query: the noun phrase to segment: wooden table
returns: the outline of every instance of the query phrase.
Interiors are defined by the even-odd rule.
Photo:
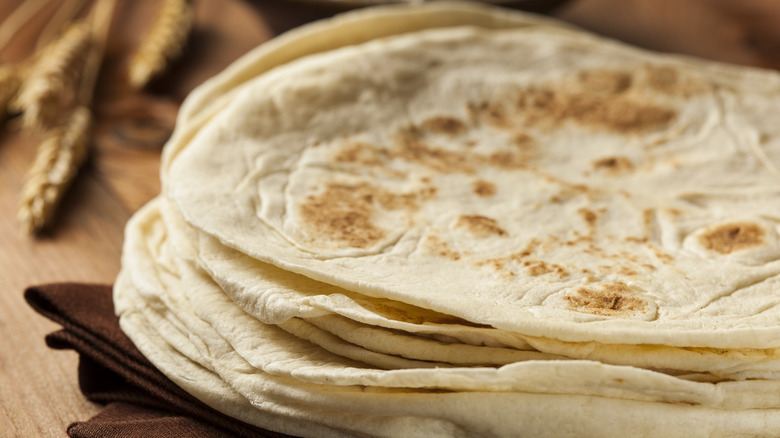
[[[79,175],[61,207],[54,228],[42,236],[33,239],[22,235],[14,216],[24,175],[33,158],[37,137],[12,131],[0,135],[0,352],[0,437],[64,436],[66,426],[72,421],[86,419],[97,413],[100,407],[85,400],[77,387],[76,353],[48,350],[42,338],[59,327],[34,313],[23,300],[22,291],[28,285],[62,281],[111,283],[119,269],[124,224],[133,212],[159,192],[158,168],[160,148],[171,131],[179,103],[191,89],[249,49],[278,32],[306,20],[326,15],[329,11],[307,6],[284,7],[278,1],[196,0],[197,24],[185,56],[166,76],[144,92],[131,91],[122,76],[129,50],[137,42],[156,5],[154,0],[119,2],[122,20],[115,20],[94,110],[99,123],[90,160]],[[576,0],[560,12],[559,17],[640,45],[665,50],[697,54],[721,60],[773,67],[780,66],[780,39],[774,25],[780,17],[780,9],[769,0],[730,2],[723,0]],[[28,52],[41,23],[33,22],[0,55],[0,61],[15,61]],[[0,2],[0,20],[7,16],[21,0]]]

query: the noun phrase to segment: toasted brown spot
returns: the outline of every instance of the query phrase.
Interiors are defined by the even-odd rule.
[[[653,253],[656,258],[662,262],[667,264],[671,263],[674,259],[671,255],[656,246],[652,244],[647,244],[647,246]]]
[[[725,224],[705,233],[699,237],[700,241],[704,247],[722,254],[727,254],[760,245],[764,242],[765,230],[754,223],[744,222]]]
[[[592,194],[590,188],[581,184],[572,184],[562,180],[552,177],[545,177],[548,181],[562,185],[558,193],[550,197],[550,202],[557,203],[563,203],[573,199],[582,195],[590,196]]]
[[[469,103],[467,106],[471,119],[475,122],[483,122],[499,128],[510,128],[510,121],[506,110],[503,105],[495,102],[482,102],[480,103]]]
[[[646,74],[646,79],[648,87],[654,91],[673,96],[690,97],[706,91],[709,87],[705,82],[683,74],[674,68],[667,66],[647,66],[645,70]]]
[[[537,276],[552,273],[556,273],[559,277],[564,278],[569,276],[568,272],[562,265],[536,260],[528,260],[522,263],[526,268],[527,273],[532,276]]]
[[[568,295],[564,297],[571,307],[571,309],[579,312],[599,315],[604,316],[625,316],[632,313],[645,311],[647,308],[647,303],[642,299],[632,296],[633,292],[631,288],[625,284],[620,282],[609,283],[601,284],[596,287],[582,287],[576,290],[576,293]]]
[[[527,156],[513,151],[499,151],[491,154],[486,157],[487,163],[498,168],[510,170],[523,168],[527,166]]]
[[[523,147],[515,147],[486,154],[480,154],[464,150],[450,150],[432,145],[424,139],[424,133],[419,128],[411,127],[400,131],[396,134],[394,146],[390,153],[391,157],[422,165],[442,173],[458,173],[473,174],[476,167],[489,166],[510,170],[525,168],[533,153],[532,148],[527,147],[530,143]]]
[[[467,131],[467,127],[464,122],[454,117],[440,116],[427,119],[421,123],[422,128],[431,132],[444,135],[455,136],[463,134]]]
[[[508,233],[499,226],[496,220],[488,217],[477,215],[461,215],[457,220],[454,225],[457,228],[465,229],[471,234],[477,237],[486,237],[491,235],[506,236]]]
[[[318,196],[310,196],[305,204],[301,205],[301,214],[305,222],[314,228],[315,232],[325,234],[342,246],[360,248],[369,247],[384,238],[386,230],[379,228],[372,222],[371,217],[375,208],[373,198],[376,194],[374,190],[368,190],[353,186],[333,184]]]
[[[523,148],[530,146],[535,144],[535,138],[528,134],[520,132],[521,133],[515,133],[512,138],[513,143],[517,146]]]
[[[496,186],[492,183],[481,179],[474,181],[472,186],[474,193],[481,197],[488,197],[492,196],[496,194]]]
[[[614,174],[630,172],[634,167],[632,162],[628,158],[616,156],[618,157],[608,157],[600,159],[594,162],[593,165],[596,170],[604,171],[610,174]]]
[[[436,235],[427,235],[423,243],[424,247],[432,253],[451,260],[456,261],[461,259],[461,254],[451,248],[447,242],[443,241]]]
[[[578,210],[578,212],[585,222],[591,227],[595,226],[595,224],[598,219],[598,214],[586,208],[582,208]]]
[[[648,240],[652,234],[654,230],[656,222],[656,210],[652,208],[645,208],[642,213],[643,226],[645,234]]]
[[[658,91],[669,92],[674,90],[679,81],[679,75],[676,69],[666,66],[657,67],[651,66],[647,66],[647,81],[649,86]]]
[[[461,152],[451,151],[430,145],[422,139],[422,133],[417,128],[411,128],[399,132],[396,136],[395,146],[392,151],[393,155],[409,162],[415,162],[440,172],[445,173],[461,172],[464,173],[473,173],[474,169],[468,159],[468,155]]]
[[[341,247],[365,248],[377,243],[385,237],[387,231],[373,224],[372,216],[377,209],[394,210],[402,208],[409,209],[417,209],[417,199],[422,196],[417,193],[394,194],[377,188],[365,183],[352,185],[346,184],[330,184],[318,195],[308,197],[305,203],[300,206],[300,213],[303,220],[311,229],[313,236],[327,236],[329,240],[335,240]]]
[[[336,162],[345,163],[352,163],[373,166],[380,165],[386,162],[388,157],[387,152],[381,150],[367,143],[359,142],[354,142],[339,150],[334,159]]]
[[[585,93],[576,93],[554,90],[550,88],[530,88],[522,95],[518,102],[518,109],[525,114],[528,124],[546,124],[551,128],[563,122],[570,121],[589,127],[611,131],[623,134],[642,133],[665,126],[676,117],[676,112],[671,109],[638,100],[621,94],[604,96]]]
[[[597,70],[582,72],[579,76],[580,84],[585,91],[593,93],[606,94],[616,94],[624,92],[631,87],[632,82],[632,78],[629,73],[617,71]]]

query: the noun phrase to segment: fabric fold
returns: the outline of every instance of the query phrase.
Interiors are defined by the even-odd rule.
[[[68,427],[68,435],[75,438],[110,437],[233,437],[268,437],[279,438],[289,436],[257,428],[219,413],[196,399],[177,386],[155,368],[121,331],[113,311],[111,286],[94,284],[58,283],[30,287],[24,292],[25,299],[36,312],[64,327],[46,336],[46,342],[49,347],[60,350],[75,350],[79,355],[78,379],[81,391],[87,399],[106,406],[98,415],[84,422],[75,422]]]

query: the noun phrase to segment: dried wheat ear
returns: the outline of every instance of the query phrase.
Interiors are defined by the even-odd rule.
[[[164,0],[161,6],[154,23],[132,57],[128,75],[131,85],[137,89],[144,87],[152,78],[166,69],[170,62],[182,52],[194,20],[193,10],[187,0]]]
[[[22,191],[17,217],[26,233],[35,234],[49,224],[59,203],[76,174],[79,167],[87,157],[88,145],[92,123],[92,114],[86,106],[78,106],[71,111],[61,124],[52,129],[44,140],[39,146],[35,160],[29,172]]]
[[[7,113],[10,112],[9,107],[10,104],[17,94],[21,84],[21,76],[19,73],[19,68],[15,66],[9,66],[5,65],[0,67],[0,120],[2,120]]]
[[[86,58],[92,44],[92,34],[89,24],[84,22],[77,22],[69,27],[60,37],[49,43],[35,61],[30,70],[30,75],[22,84],[16,99],[12,104],[12,108],[23,112],[23,127],[28,128],[48,128],[57,124],[59,116],[70,101],[74,100]]]

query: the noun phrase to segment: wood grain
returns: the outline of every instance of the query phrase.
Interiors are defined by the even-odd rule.
[[[159,192],[158,172],[160,149],[172,130],[179,104],[190,90],[253,47],[268,39],[271,34],[260,12],[252,5],[239,0],[196,2],[196,28],[184,59],[143,93],[132,92],[123,76],[129,48],[139,40],[156,1],[120,1],[118,14],[124,19],[115,21],[94,107],[98,125],[89,161],[81,171],[62,204],[55,226],[41,237],[33,239],[23,236],[14,215],[24,175],[32,162],[39,137],[15,132],[0,134],[0,310],[0,437],[62,437],[70,422],[87,419],[99,411],[99,406],[87,401],[79,391],[77,379],[77,358],[76,353],[50,350],[45,345],[43,336],[59,327],[34,313],[24,302],[22,292],[28,285],[65,281],[100,283],[112,283],[119,269],[124,225],[132,213]],[[0,55],[1,62],[17,60],[28,54],[41,27],[41,19],[50,16],[51,11],[43,11],[36,21],[27,26]],[[5,0],[0,3],[0,23],[19,2]]]
[[[75,353],[48,350],[42,338],[58,327],[33,312],[23,301],[22,292],[27,285],[64,281],[111,283],[118,271],[124,224],[132,213],[159,192],[158,166],[160,149],[172,130],[180,102],[189,91],[242,54],[276,33],[333,12],[297,4],[285,7],[279,0],[196,0],[196,26],[183,59],[144,93],[133,92],[122,77],[130,49],[137,43],[154,10],[155,0],[120,0],[94,107],[98,125],[90,160],[80,173],[65,199],[54,229],[37,239],[23,238],[15,219],[16,202],[24,174],[31,163],[38,138],[16,132],[0,134],[0,320],[0,437],[62,437],[69,422],[86,419],[98,412],[99,407],[85,400],[78,390]],[[780,67],[780,33],[773,24],[780,18],[780,4],[773,0],[748,0],[740,3],[726,0],[576,0],[560,11],[561,17],[599,32],[656,50],[673,51],[733,62],[772,67]],[[28,52],[42,26],[40,21],[27,26],[0,55],[0,62],[19,59]],[[0,0],[1,21],[22,0]]]

